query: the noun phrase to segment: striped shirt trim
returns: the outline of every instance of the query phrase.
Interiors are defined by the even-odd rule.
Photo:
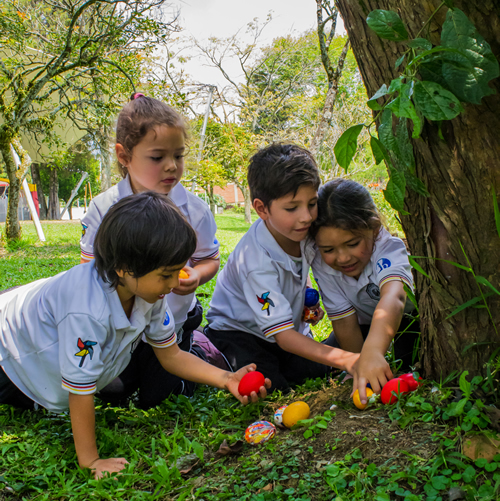
[[[94,259],[94,255],[91,253],[86,252],[82,250],[81,251],[81,256],[83,259],[90,260]]]
[[[355,313],[356,313],[355,307],[350,307],[340,312],[331,313],[327,312],[328,318],[331,320],[338,320],[349,316]]]
[[[176,334],[174,331],[169,337],[159,340],[153,340],[150,338],[146,336],[147,342],[153,347],[161,348],[165,348],[175,344],[177,339]]]
[[[410,280],[406,277],[402,275],[388,275],[381,280],[379,284],[379,288],[380,288],[386,283],[392,281],[400,281],[407,285],[411,290],[413,290],[413,286]]]
[[[202,261],[208,259],[219,259],[220,256],[219,249],[218,249],[210,255],[200,258],[191,257],[191,261],[194,262],[192,263]]]
[[[292,320],[288,320],[274,325],[264,330],[263,333],[266,338],[274,335],[279,332],[290,329],[294,329],[294,325]]]
[[[79,394],[92,394],[96,392],[96,381],[88,383],[81,383],[73,382],[62,377],[62,387],[72,393]]]

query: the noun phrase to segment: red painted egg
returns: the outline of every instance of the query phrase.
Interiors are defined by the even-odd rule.
[[[265,379],[262,373],[255,371],[251,371],[246,374],[239,382],[238,391],[242,396],[249,396],[254,390],[257,394],[260,388],[260,387],[265,385]]]
[[[409,386],[409,390],[412,391],[416,390],[417,387],[421,385],[422,378],[420,376],[418,381],[416,380],[415,379],[413,373],[409,373],[401,376],[398,378],[401,379],[407,382]]]
[[[383,388],[381,392],[381,399],[382,403],[387,404],[392,404],[397,403],[399,395],[404,394],[409,392],[410,390],[409,386],[407,382],[399,378],[394,378],[386,383]],[[392,394],[392,392],[396,393],[398,396]]]

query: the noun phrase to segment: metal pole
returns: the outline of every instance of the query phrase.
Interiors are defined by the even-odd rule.
[[[69,200],[63,210],[60,216],[60,219],[62,219],[64,214],[70,205],[76,195],[77,194],[80,187],[84,180],[88,177],[88,173],[84,172],[80,180],[75,188],[72,192]]]
[[[29,208],[40,242],[45,242],[46,240],[38,215],[38,214],[33,201],[26,178],[23,179],[22,185]],[[12,145],[11,144],[11,149],[15,163],[18,169],[21,164],[20,159]]]
[[[217,86],[213,86],[209,85],[209,93],[207,105],[205,112],[200,139],[200,146],[197,159],[198,164],[201,161],[204,143],[205,137],[206,128],[208,120],[213,93]],[[196,185],[196,175],[192,181],[191,192],[194,193]]]

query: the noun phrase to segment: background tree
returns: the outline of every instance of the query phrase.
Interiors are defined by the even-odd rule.
[[[130,94],[134,87],[134,75],[140,71],[139,54],[151,51],[168,38],[169,31],[174,28],[173,23],[164,23],[159,16],[163,0],[67,0],[63,1],[37,0],[37,1],[4,3],[0,12],[0,51],[2,58],[0,65],[0,149],[10,182],[9,201],[6,234],[9,239],[20,238],[20,228],[17,215],[20,185],[27,173],[31,162],[19,139],[21,134],[39,135],[47,142],[61,140],[57,127],[57,117],[63,117],[59,123],[66,129],[71,122],[76,128],[93,129],[106,124],[118,103],[114,98],[115,89],[127,84]],[[11,151],[11,144],[15,144],[22,161],[23,169],[17,170]]]
[[[422,129],[415,134],[415,125],[408,130],[406,120],[398,120],[402,150],[414,158],[414,174],[427,186],[428,198],[411,190],[406,191],[401,219],[411,252],[415,256],[424,256],[418,262],[425,274],[417,273],[416,284],[422,328],[422,361],[425,372],[435,378],[465,367],[478,372],[500,342],[500,296],[486,284],[500,285],[500,242],[494,212],[500,187],[500,179],[498,166],[500,150],[500,82],[498,78],[486,85],[483,76],[499,70],[497,60],[500,53],[500,32],[498,28],[500,3],[455,0],[443,2],[436,0],[402,3],[395,0],[337,0],[368,95],[373,96],[383,85],[399,79],[399,74],[405,67],[404,56],[420,54],[438,44],[449,6],[461,9],[478,30],[471,28],[464,22],[455,23],[450,32],[459,34],[448,40],[451,47],[444,49],[453,54],[445,64],[435,59],[419,71],[421,80],[438,80],[448,89],[461,85],[466,90],[481,88],[481,99],[463,95],[453,101],[446,92],[435,90],[426,94],[425,100],[433,106],[437,118],[433,120],[415,114],[413,123]],[[407,38],[398,22],[381,23],[393,31],[391,41],[381,39],[366,24],[367,15],[376,9],[393,10],[399,14],[414,45],[398,42]],[[414,95],[401,93],[392,107],[401,118],[413,111],[408,102]],[[393,137],[393,125],[377,115],[377,127],[388,138]],[[439,114],[443,110],[457,117],[449,121],[443,121]],[[481,308],[467,307],[450,317],[458,306],[471,303]],[[493,56],[486,56],[487,47],[484,40],[490,45]],[[458,262],[463,268],[450,265],[447,261]],[[482,304],[477,301],[478,293],[485,299]],[[380,13],[372,18],[380,21]],[[458,114],[463,105],[464,112]]]

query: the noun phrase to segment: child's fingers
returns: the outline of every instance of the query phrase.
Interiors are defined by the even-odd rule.
[[[246,374],[247,372],[251,372],[256,370],[257,365],[253,363],[251,364],[250,364],[241,368],[240,370],[244,372],[243,373],[242,376]]]
[[[365,404],[367,401],[366,390],[366,386],[368,382],[366,378],[362,377],[359,380],[358,388],[359,392],[359,395],[361,403]]]
[[[272,383],[270,379],[269,378],[265,378],[265,387],[266,389],[270,389],[272,385]]]
[[[263,386],[261,386],[259,390],[259,394],[258,395],[261,399],[265,399],[267,396],[267,391],[265,387]]]

